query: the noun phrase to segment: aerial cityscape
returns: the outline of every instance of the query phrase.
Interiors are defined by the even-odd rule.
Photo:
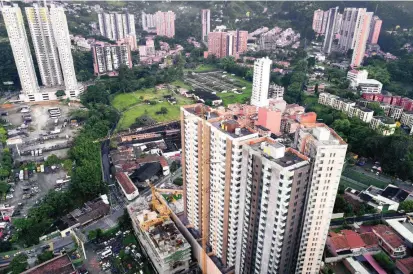
[[[194,274],[287,274],[294,273],[413,274],[413,2],[205,1],[4,1],[0,3],[0,214],[0,273],[60,274],[85,273]]]

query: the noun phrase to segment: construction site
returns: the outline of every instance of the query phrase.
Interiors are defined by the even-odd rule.
[[[189,269],[191,264],[191,246],[184,236],[180,232],[171,217],[172,212],[162,197],[158,194],[156,189],[152,185],[152,197],[149,203],[141,197],[135,202],[128,205],[127,209],[132,221],[135,233],[146,254],[151,260],[154,267],[158,273],[171,274],[177,273]]]

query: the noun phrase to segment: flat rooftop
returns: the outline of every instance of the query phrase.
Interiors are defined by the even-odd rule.
[[[382,123],[387,124],[395,124],[395,120],[392,118],[384,116],[374,116],[373,118],[381,121]]]
[[[372,112],[374,111],[366,107],[360,106],[355,106],[353,107],[362,110],[360,111],[367,112]]]
[[[308,158],[302,154],[295,150],[291,148],[287,148],[283,145],[270,138],[262,138],[262,139],[250,145],[251,149],[260,153],[264,157],[276,163],[282,167],[286,168],[287,167],[292,167],[300,163],[304,163],[300,166],[307,164]]]
[[[330,145],[345,145],[346,143],[334,130],[330,128],[326,125],[322,123],[310,123],[306,124],[302,124],[301,130],[307,134],[312,135],[315,140],[321,144]]]
[[[39,265],[26,271],[22,272],[22,274],[40,274],[51,273],[68,274],[75,273],[75,269],[70,260],[67,254],[65,254],[54,258]]]

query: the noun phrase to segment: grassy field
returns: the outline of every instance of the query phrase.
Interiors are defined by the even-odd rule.
[[[359,182],[367,186],[368,186],[372,185],[380,188],[384,188],[389,184],[387,183],[382,181],[363,174],[352,170],[348,168],[347,168],[345,169],[344,169],[342,174],[347,177],[354,180]]]
[[[246,99],[247,100],[250,100],[252,92],[252,82],[250,82],[246,80],[236,76],[228,75],[228,77],[236,80],[246,87],[242,94],[226,93],[217,93],[217,97],[218,95],[223,101],[223,105],[227,106],[228,104],[239,103],[244,103]]]
[[[146,89],[140,90],[130,93],[122,93],[115,96],[112,101],[112,105],[117,109],[123,113],[118,124],[118,129],[124,129],[130,127],[135,122],[136,118],[146,113],[159,122],[165,122],[179,119],[180,110],[180,106],[194,103],[191,99],[172,93],[166,89],[160,89],[154,92],[154,88]],[[170,105],[163,97],[163,96],[172,94],[177,100],[177,105]],[[176,81],[171,84],[184,88],[191,88],[182,81]],[[162,114],[157,114],[163,106],[168,109],[168,113],[164,115]],[[153,106],[143,102],[146,100],[157,102]],[[156,101],[164,101],[160,103]]]
[[[202,64],[200,65],[194,70],[191,69],[187,71],[202,72],[209,72],[219,70],[216,66],[207,64]]]

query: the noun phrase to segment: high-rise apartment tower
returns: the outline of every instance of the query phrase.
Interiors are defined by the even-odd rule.
[[[270,77],[271,67],[272,61],[267,57],[262,58],[258,59],[254,62],[253,81],[251,101],[251,105],[259,107],[268,106],[268,96]]]

